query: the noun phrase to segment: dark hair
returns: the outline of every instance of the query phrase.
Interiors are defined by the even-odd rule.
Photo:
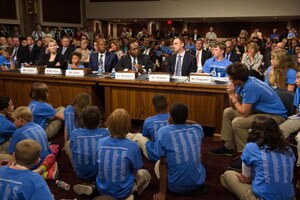
[[[3,96],[4,97],[0,97],[0,111],[4,110],[4,109],[8,108],[9,103],[10,99],[9,97]]]
[[[99,127],[99,125],[101,122],[101,114],[99,110],[96,106],[89,106],[81,112],[81,119],[84,127],[90,130],[93,130]]]
[[[157,95],[152,98],[152,102],[156,112],[161,112],[166,110],[168,105],[167,101],[165,96],[161,95]]]
[[[249,133],[248,142],[256,142],[259,148],[261,149],[265,149],[268,151],[273,151],[285,154],[286,153],[291,154],[287,143],[279,128],[279,126],[274,119],[269,116],[259,116],[254,118],[254,120],[252,124],[252,128],[250,132]]]
[[[3,50],[9,54],[12,54],[13,52],[13,48],[11,47],[7,47]]]
[[[131,45],[138,42],[134,41],[131,41],[129,42],[128,42],[127,46],[127,50],[131,50]]]
[[[48,102],[48,93],[49,93],[47,85],[44,83],[38,82],[36,82],[32,84],[31,90],[29,95],[33,100],[38,101]]]
[[[34,37],[32,36],[27,36],[26,39],[31,38],[33,41],[34,39]]]
[[[179,36],[180,37],[176,37],[172,40],[174,41],[175,39],[179,39],[181,43],[183,43],[185,46],[185,39],[183,37]]]
[[[248,80],[249,76],[249,71],[246,65],[242,63],[238,62],[230,64],[227,68],[226,71],[226,73],[234,80],[240,80],[244,82]]]
[[[187,106],[181,103],[176,103],[172,105],[170,109],[170,114],[172,118],[174,123],[177,124],[185,124],[188,117],[188,110]]]
[[[80,113],[85,109],[92,104],[92,102],[91,98],[88,94],[84,93],[82,93],[77,95],[71,104],[73,107],[75,111],[74,114],[74,123],[76,127],[81,126]]]
[[[72,59],[73,56],[75,56],[79,57],[80,60],[82,58],[82,54],[79,52],[74,51],[73,53],[72,51],[70,58]]]

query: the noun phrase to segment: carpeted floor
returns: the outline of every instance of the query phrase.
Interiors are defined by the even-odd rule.
[[[167,199],[174,200],[192,200],[196,199],[209,200],[236,200],[237,198],[222,187],[219,181],[220,175],[226,170],[228,165],[231,161],[229,157],[223,157],[213,156],[208,154],[208,150],[219,146],[221,143],[212,141],[211,133],[212,129],[204,129],[206,135],[204,138],[202,150],[202,157],[204,165],[206,169],[206,176],[207,174],[206,182],[209,188],[208,194],[202,196],[186,197],[181,197],[169,195],[168,194]],[[62,180],[68,183],[72,186],[78,183],[85,182],[80,179],[76,177],[73,171],[70,161],[63,150],[60,154],[57,159],[59,166],[59,180]],[[144,168],[148,170],[151,174],[152,178],[151,182],[149,186],[136,200],[152,200],[153,194],[159,191],[159,184],[157,179],[154,173],[154,164],[146,159],[144,159]],[[49,186],[51,191],[55,197],[55,199],[76,199],[80,200],[87,199],[91,199],[94,197],[82,196],[78,196],[72,191],[72,187],[68,192],[56,186],[54,181],[48,181]],[[61,149],[63,146],[63,134],[60,134],[59,136],[50,141],[53,143],[59,144]],[[140,129],[136,126],[135,130],[137,131]],[[300,197],[298,192],[298,196]]]

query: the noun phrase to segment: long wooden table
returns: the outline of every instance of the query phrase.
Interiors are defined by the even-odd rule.
[[[49,100],[54,107],[63,106],[70,104],[76,95],[83,92],[91,95],[94,104],[104,109],[106,118],[115,108],[123,108],[127,110],[133,119],[138,119],[143,120],[155,113],[152,104],[152,97],[157,94],[162,94],[167,97],[169,104],[176,102],[181,102],[186,104],[189,109],[189,119],[196,121],[202,125],[215,128],[215,133],[220,133],[221,128],[222,116],[223,111],[228,105],[227,93],[224,85],[212,85],[194,84],[178,82],[170,82],[166,83],[150,82],[147,80],[137,80],[131,81],[117,80],[109,78],[100,78],[96,76],[74,77],[66,77],[63,75],[42,75],[44,74],[32,75],[21,74],[18,72],[0,72],[0,96],[6,95],[12,98],[16,106],[28,105],[30,101],[29,93],[32,83],[37,82],[43,82],[48,85],[50,94]]]

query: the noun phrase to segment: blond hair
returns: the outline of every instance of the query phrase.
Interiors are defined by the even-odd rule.
[[[27,122],[31,122],[33,117],[32,114],[32,113],[29,108],[25,106],[20,106],[22,107],[19,107],[14,111],[12,116],[14,117],[12,118],[19,118],[25,120]]]
[[[274,67],[271,68],[269,76],[269,84],[272,86],[276,86],[280,89],[286,89],[287,86],[286,81],[286,75],[289,68],[294,69],[295,69],[295,66],[293,62],[292,61],[291,57],[285,50],[281,49],[277,49],[271,52],[271,59],[273,59],[274,63]]]
[[[111,113],[107,120],[107,126],[110,132],[112,137],[117,138],[125,138],[131,127],[131,118],[129,114],[126,110],[120,108],[118,109],[117,109]]]
[[[34,140],[30,139],[27,139],[23,140],[18,143],[17,143],[14,154],[17,165],[18,164],[25,166],[31,166],[35,164],[38,160],[40,157],[41,147],[39,143]]]
[[[247,50],[252,49],[256,50],[255,51],[256,54],[259,50],[259,47],[256,42],[250,42],[247,46]]]

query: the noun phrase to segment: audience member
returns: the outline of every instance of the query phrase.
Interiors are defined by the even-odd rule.
[[[240,199],[294,199],[295,193],[293,183],[293,177],[295,157],[292,150],[284,139],[280,132],[277,122],[271,116],[262,116],[254,118],[251,129],[249,133],[248,141],[241,156],[243,169],[242,173],[238,173],[234,171],[226,171],[221,177],[221,184]]]
[[[266,71],[265,79],[265,83],[269,84],[272,88],[277,89],[286,90],[292,92],[296,91],[295,90],[296,72],[296,68],[291,58],[285,50],[279,49],[281,50],[275,50],[272,52],[271,61],[271,65]]]
[[[203,40],[200,38],[195,41],[195,50],[191,52],[192,55],[196,57],[197,69],[198,72],[201,72],[203,66],[206,61],[207,60],[212,57],[211,53],[210,52],[203,49]]]
[[[233,63],[236,62],[240,62],[241,60],[240,55],[236,53],[235,49],[231,40],[228,40],[225,42],[226,48],[224,57],[228,60]]]
[[[154,170],[157,177],[160,183],[159,192],[153,196],[154,200],[166,199],[167,190],[173,193],[187,196],[194,195],[199,195],[205,193],[204,187],[205,187],[206,172],[201,160],[201,148],[204,135],[202,127],[198,124],[187,124],[188,113],[188,109],[184,104],[176,103],[171,106],[170,110],[169,125],[163,127],[158,130],[158,137],[155,142],[155,153],[161,158],[156,164]]]
[[[48,68],[59,68],[64,70],[68,67],[67,66],[63,59],[63,56],[57,52],[57,44],[55,40],[50,40],[49,44],[48,45],[49,54],[44,54],[44,56],[41,60],[39,64],[41,66],[45,66]]]
[[[272,88],[263,82],[254,77],[249,77],[249,70],[246,65],[239,63],[234,63],[229,65],[226,71],[229,76],[230,83],[227,88],[227,90],[231,107],[224,110],[223,115],[223,119],[221,133],[221,138],[225,143],[221,147],[208,152],[214,155],[222,155],[231,156],[236,144],[237,152],[241,154],[247,141],[248,133],[248,129],[250,128],[255,117],[260,116],[269,116],[275,120],[279,124],[285,121],[287,117],[287,111],[280,98]],[[229,166],[232,169],[241,169],[241,161],[237,160]]]

